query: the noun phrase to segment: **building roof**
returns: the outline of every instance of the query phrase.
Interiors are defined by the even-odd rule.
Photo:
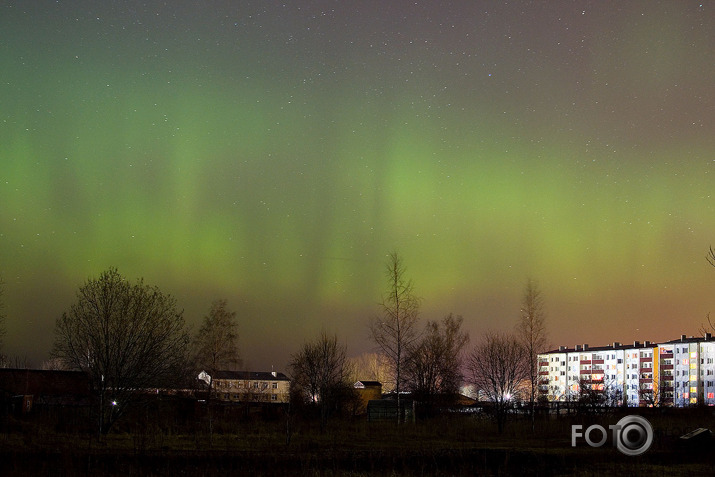
[[[382,383],[378,381],[360,380],[353,384],[355,388],[364,387],[381,387]]]
[[[593,352],[617,350],[636,349],[653,348],[657,346],[657,343],[649,341],[641,342],[637,341],[633,343],[623,344],[619,342],[614,342],[613,344],[604,346],[590,346],[587,344],[570,347],[562,346],[558,348],[540,353],[541,354],[566,353],[583,352]]]
[[[275,381],[291,381],[285,374],[278,372],[250,371],[217,371],[213,373],[212,379],[217,380],[252,380]]]
[[[623,344],[619,342],[615,342],[611,345],[603,346],[591,347],[587,344],[581,345],[577,345],[571,348],[564,346],[551,350],[539,354],[569,353],[580,352],[593,352],[615,350],[619,350],[643,348],[654,348],[659,345],[686,343],[711,342],[715,342],[711,333],[705,333],[705,336],[689,336],[683,335],[678,339],[662,342],[656,342],[646,341],[642,343],[637,341],[632,344]]]
[[[692,336],[688,337],[685,335],[681,335],[679,339],[676,339],[661,343],[662,344],[668,344],[689,343],[710,342],[714,341],[712,333],[706,332],[708,333],[704,333],[704,336]]]

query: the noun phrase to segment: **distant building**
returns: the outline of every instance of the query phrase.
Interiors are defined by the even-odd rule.
[[[75,371],[65,371],[0,368],[0,401],[4,404],[6,409],[10,409],[16,412],[29,413],[36,407],[48,407],[88,406],[91,402],[91,389],[89,377],[86,373]]]
[[[232,371],[217,371],[211,377],[214,396],[217,400],[228,402],[252,402],[275,403],[288,403],[290,399],[290,380],[285,374],[276,372]]]
[[[681,335],[680,339],[657,343],[635,341],[632,345],[616,342],[608,346],[590,347],[586,344],[568,348],[563,346],[539,355],[539,376],[538,387],[540,396],[550,401],[576,401],[586,393],[601,393],[609,405],[646,406],[660,406],[715,405],[715,341],[709,332],[702,337],[688,337]]]
[[[392,394],[380,399],[369,400],[367,407],[367,416],[369,421],[397,420],[398,416],[398,409],[396,395]],[[415,402],[410,398],[403,397],[400,401],[400,421],[406,422],[415,420]]]
[[[378,381],[361,380],[354,383],[353,388],[355,389],[360,400],[359,408],[356,410],[360,414],[364,414],[367,410],[368,402],[371,400],[379,400],[382,396],[382,383]]]

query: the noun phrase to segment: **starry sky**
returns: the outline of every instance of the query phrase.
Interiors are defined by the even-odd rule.
[[[142,278],[176,297],[188,323],[196,328],[214,300],[224,298],[239,317],[242,352],[249,368],[283,370],[292,352],[324,328],[347,344],[349,355],[373,350],[366,327],[385,288],[384,268],[389,252],[398,251],[422,301],[422,320],[438,319],[450,312],[463,315],[474,343],[485,329],[512,329],[528,278],[536,280],[544,296],[550,345],[669,339],[697,332],[709,311],[715,312],[715,271],[704,258],[715,241],[715,4],[693,1],[501,1],[294,1],[50,2],[1,2],[0,14],[0,275],[5,282],[6,352],[39,365],[52,348],[54,322],[73,301],[79,285],[112,266],[129,279]]]

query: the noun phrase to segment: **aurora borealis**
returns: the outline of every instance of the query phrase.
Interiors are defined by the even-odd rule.
[[[705,2],[430,2],[246,1],[180,2],[3,2],[0,11],[0,274],[5,282],[6,352],[39,362],[49,355],[55,319],[68,307],[81,283],[111,266],[131,280],[141,277],[176,297],[188,322],[196,327],[214,299],[225,298],[240,318],[242,353],[251,367],[283,369],[291,352],[325,327],[347,343],[350,355],[371,349],[366,326],[384,289],[383,268],[388,252],[398,250],[423,301],[422,319],[437,319],[450,312],[462,315],[474,342],[483,330],[510,327],[516,321],[526,279],[536,279],[544,296],[552,345],[670,338],[697,332],[707,313],[714,310],[715,271],[704,258],[715,238],[715,6]]]

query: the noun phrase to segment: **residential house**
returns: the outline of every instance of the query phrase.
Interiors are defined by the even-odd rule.
[[[367,410],[368,402],[371,400],[379,400],[382,396],[382,383],[378,381],[361,380],[354,383],[353,387],[356,391],[360,401],[357,411],[360,414],[364,414]]]
[[[231,402],[289,403],[290,398],[290,380],[285,374],[276,372],[232,371],[217,371],[211,377],[213,396],[220,401]]]
[[[0,401],[5,409],[23,413],[28,413],[38,406],[46,408],[52,407],[87,406],[91,403],[91,389],[89,377],[86,373],[75,371],[66,371],[1,368],[0,373]]]

